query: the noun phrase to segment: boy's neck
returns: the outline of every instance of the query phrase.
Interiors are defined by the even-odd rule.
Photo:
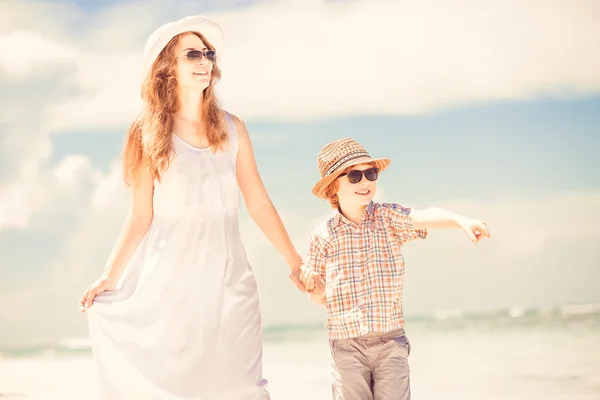
[[[347,206],[342,208],[341,203],[339,207],[339,212],[346,218],[350,221],[357,225],[360,225],[364,216],[364,213],[367,206],[349,207]]]

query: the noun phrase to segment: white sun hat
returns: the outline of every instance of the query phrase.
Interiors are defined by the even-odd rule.
[[[218,55],[222,51],[223,41],[222,31],[220,25],[213,20],[205,16],[189,16],[163,25],[154,31],[147,40],[144,52],[142,75],[142,82],[151,69],[153,64],[160,53],[170,41],[173,38],[179,34],[186,32],[196,32],[202,34],[215,49]]]

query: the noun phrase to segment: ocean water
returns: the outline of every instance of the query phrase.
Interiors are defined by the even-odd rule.
[[[412,393],[415,400],[527,399],[554,400],[600,400],[600,305],[581,305],[542,310],[528,310],[517,308],[487,314],[471,315],[456,311],[441,312],[431,316],[407,320],[407,332],[412,345],[410,360]],[[0,399],[55,399],[68,400],[97,399],[95,378],[87,339],[68,340],[56,345],[22,349],[4,349],[0,354]],[[325,329],[320,326],[280,326],[265,328],[264,370],[273,399],[293,400],[306,399],[331,399],[330,358]]]

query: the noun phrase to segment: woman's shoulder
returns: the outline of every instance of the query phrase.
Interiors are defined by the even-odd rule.
[[[230,119],[235,129],[237,134],[246,134],[247,136],[247,130],[244,122],[242,118],[225,110],[223,110],[224,115],[226,119]]]
[[[238,123],[243,122],[242,118],[237,115],[230,112],[226,110],[222,110],[223,114],[223,116],[225,119],[230,118],[234,123]]]

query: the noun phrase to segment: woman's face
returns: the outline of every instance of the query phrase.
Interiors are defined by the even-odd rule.
[[[189,89],[204,90],[210,85],[213,66],[213,61],[210,60],[212,53],[213,57],[215,52],[211,52],[197,34],[188,32],[181,35],[177,44],[174,50],[174,54],[176,65],[176,78],[179,87]],[[199,52],[203,53],[201,57]]]

